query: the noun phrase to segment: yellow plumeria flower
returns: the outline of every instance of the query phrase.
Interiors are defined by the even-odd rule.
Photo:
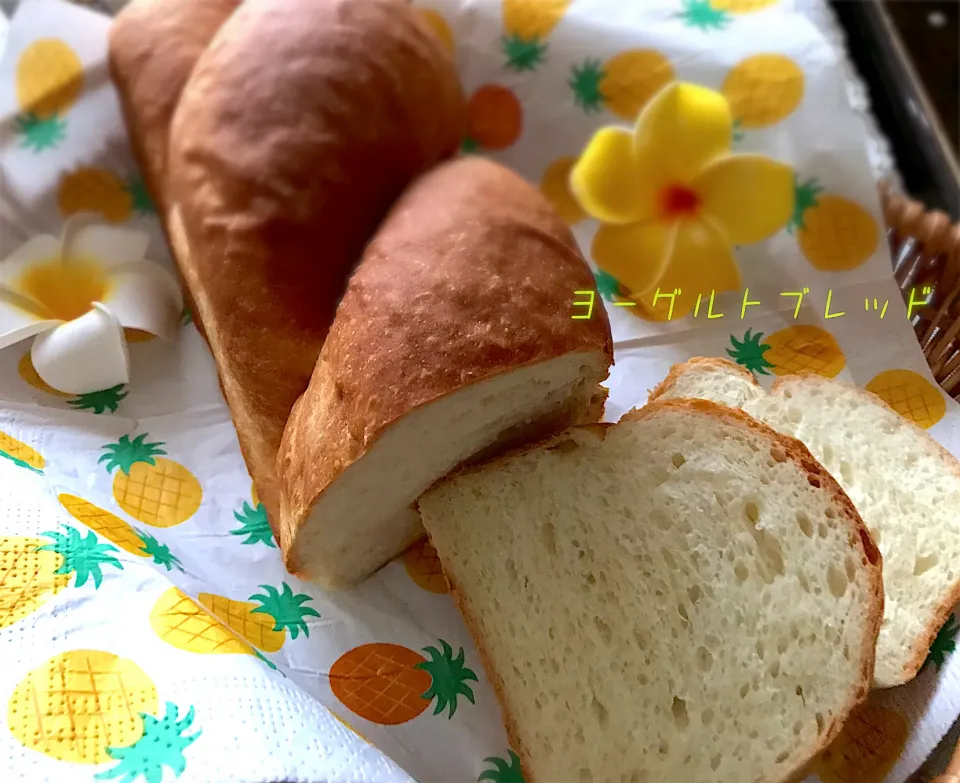
[[[742,282],[731,245],[757,242],[775,234],[788,224],[795,200],[792,168],[758,154],[731,154],[732,116],[724,95],[698,85],[673,82],[658,93],[642,111],[634,128],[606,127],[597,131],[571,171],[570,184],[574,197],[588,214],[601,222],[591,247],[595,264],[618,280],[641,304],[650,305],[657,287],[666,294],[680,288],[685,294],[675,300],[674,317],[683,317],[693,306],[698,292],[737,290]]]
[[[183,304],[182,295],[174,278],[160,266],[145,259],[150,236],[142,232],[103,225],[83,214],[67,220],[61,237],[43,235],[32,238],[0,263],[0,349],[32,337],[31,361],[41,379],[57,391],[80,395],[129,382],[129,360],[124,329],[131,329],[159,336],[174,336]]]

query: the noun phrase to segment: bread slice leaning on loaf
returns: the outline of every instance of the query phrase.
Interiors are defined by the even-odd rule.
[[[414,503],[420,494],[458,465],[487,451],[545,436],[583,419],[599,420],[601,412],[595,398],[612,362],[612,341],[605,311],[598,307],[589,321],[570,318],[574,290],[595,290],[594,279],[568,228],[534,187],[504,167],[479,157],[468,156],[440,165],[413,184],[390,212],[351,278],[308,388],[295,407],[283,437],[278,468],[283,484],[280,544],[290,571],[333,588],[357,583],[424,535]]]
[[[778,783],[789,780],[836,735],[847,715],[868,693],[882,608],[880,557],[847,496],[801,444],[733,409],[702,400],[655,402],[613,424],[575,428],[547,443],[456,475],[424,494],[418,503],[422,517],[502,705],[506,727],[528,783],[592,782]]]
[[[800,439],[846,490],[884,557],[885,616],[878,642],[875,686],[892,687],[912,680],[922,667],[932,641],[960,597],[960,463],[925,432],[895,412],[876,396],[850,384],[813,375],[779,377],[768,395],[742,367],[722,359],[696,359],[673,368],[665,381],[653,392],[651,399],[698,397],[736,406],[781,432]]]
[[[452,58],[406,0],[245,0],[220,24],[192,26],[203,14],[183,12],[182,0],[136,0],[111,39],[111,61],[132,136],[140,139],[177,264],[193,301],[195,319],[210,346],[244,457],[272,526],[278,532],[279,504],[276,459],[283,429],[295,400],[305,391],[348,275],[389,207],[414,178],[458,149],[464,125],[463,97]],[[148,29],[129,29],[163,13],[178,10],[168,24],[157,24],[151,50]],[[212,40],[204,47],[202,39],[216,27]]]

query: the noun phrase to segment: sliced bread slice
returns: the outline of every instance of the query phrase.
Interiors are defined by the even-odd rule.
[[[696,359],[672,369],[667,379],[654,392],[651,399],[698,397],[736,406],[781,432],[800,439],[833,475],[851,498],[883,555],[886,611],[878,643],[875,686],[892,687],[912,680],[922,666],[933,639],[960,598],[960,463],[927,433],[899,415],[876,396],[853,385],[813,375],[787,376],[776,380],[769,395],[741,367],[722,359]]]
[[[427,492],[418,502],[422,517],[500,699],[508,732],[529,783],[624,783],[690,781],[701,783],[775,783],[788,780],[836,735],[847,714],[868,692],[882,607],[880,557],[847,496],[801,444],[733,409],[699,399],[655,403],[626,415],[620,423],[576,428],[543,445],[455,475]]]
[[[570,231],[536,189],[514,173],[490,160],[469,156],[438,165],[409,188],[387,216],[349,282],[307,390],[294,407],[280,449],[278,471],[282,479],[280,544],[290,571],[331,588],[352,586],[424,535],[414,504],[421,493],[463,462],[512,444],[531,442],[579,422],[600,420],[601,386],[612,362],[612,342],[606,314],[599,305],[589,320],[570,319],[575,290],[595,290],[594,279]]]

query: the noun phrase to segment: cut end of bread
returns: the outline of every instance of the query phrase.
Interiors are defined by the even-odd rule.
[[[883,606],[878,559],[849,500],[801,445],[736,411],[705,402],[674,401],[653,404],[608,427],[575,428],[544,446],[517,453],[445,481],[423,496],[418,505],[503,706],[506,725],[530,783],[572,780],[600,783],[686,780],[707,783],[787,781],[832,739],[850,710],[865,697],[873,671],[874,647]]]
[[[607,357],[599,352],[571,354],[504,373],[465,387],[412,411],[386,429],[355,463],[349,465],[319,496],[302,524],[293,527],[287,515],[288,561],[300,576],[335,589],[353,585],[405,550],[424,533],[414,503],[423,492],[462,463],[480,460],[505,448],[545,438],[569,426],[601,414],[604,395],[597,388],[607,373]],[[328,411],[336,416],[335,384],[331,384]]]
[[[896,413],[877,397],[853,385],[814,375],[787,376],[777,380],[768,394],[746,377],[741,367],[722,359],[697,359],[675,367],[655,393],[660,399],[697,397],[739,407],[780,432],[798,438],[841,485],[855,505],[884,559],[885,615],[878,642],[875,687],[901,686],[915,677],[923,665],[934,637],[960,598],[960,541],[960,463],[926,433]]]
[[[741,409],[750,400],[763,396],[765,392],[748,370],[724,358],[696,357],[673,366],[666,377],[651,393],[648,400],[694,398],[708,399],[720,404]]]

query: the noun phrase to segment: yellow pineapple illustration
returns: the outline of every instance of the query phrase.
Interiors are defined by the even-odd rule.
[[[15,687],[7,704],[7,724],[13,737],[26,748],[57,760],[94,765],[116,760],[115,766],[93,777],[100,780],[118,779],[132,781],[141,777],[149,781],[161,781],[166,766],[179,775],[187,763],[182,752],[200,736],[200,732],[186,735],[195,720],[192,706],[181,720],[177,706],[167,701],[163,717],[155,717],[159,707],[157,688],[149,676],[133,661],[102,650],[77,649],[58,654],[28,673]]]
[[[10,625],[31,614],[74,580],[74,587],[83,587],[90,579],[97,590],[103,579],[102,568],[108,565],[122,570],[123,566],[113,555],[118,550],[110,545],[99,542],[95,533],[89,532],[85,537],[77,529],[62,524],[63,531],[43,532],[40,537],[0,537],[0,628]]]
[[[775,4],[779,0],[683,0],[683,9],[677,15],[687,26],[699,29],[703,31],[720,30],[725,28],[732,22],[732,15],[756,12]]]
[[[802,70],[793,60],[778,54],[760,54],[746,58],[732,68],[722,86],[721,91],[728,100],[736,129],[758,129],[780,122],[791,114],[801,102],[804,92],[804,78]]]
[[[758,11],[776,4],[779,0],[710,0],[711,6],[716,9],[733,13],[748,13]]]
[[[798,324],[778,331],[763,339],[763,333],[748,330],[740,341],[731,335],[731,347],[726,353],[737,363],[756,374],[769,375],[771,369],[774,375],[781,376],[802,373],[812,373],[830,378],[836,377],[846,366],[845,356],[835,338],[827,331],[814,325]]]
[[[34,612],[51,597],[67,586],[71,577],[69,573],[60,573],[64,561],[63,554],[51,551],[39,551],[46,542],[38,538],[16,537],[0,537],[0,628],[11,625]]]
[[[906,369],[893,369],[879,373],[865,385],[866,390],[873,393],[899,414],[924,429],[930,428],[941,420],[946,412],[946,401],[941,391],[920,374]]]
[[[876,250],[880,241],[881,231],[873,217],[859,204],[839,196],[830,194],[821,195],[822,189],[814,178],[802,183],[798,179],[796,184],[795,211],[788,230],[796,235],[799,247],[807,260],[816,268],[823,271],[846,271],[856,268],[868,260]]]
[[[570,171],[577,159],[571,156],[559,158],[551,163],[545,171],[541,179],[540,186],[541,193],[548,199],[562,219],[569,225],[574,225],[585,218],[586,214],[574,198],[570,190],[569,183]]]
[[[67,511],[76,519],[121,549],[136,556],[150,559],[156,565],[162,566],[168,571],[176,568],[182,572],[183,568],[178,558],[172,554],[168,546],[161,543],[147,532],[138,530],[115,515],[77,496],[61,492],[58,499]]]
[[[662,54],[654,50],[630,50],[621,53],[604,63],[594,59],[589,59],[573,67],[568,84],[573,92],[576,104],[586,113],[598,112],[605,107],[614,114],[628,121],[633,121],[647,102],[661,89],[675,78],[673,69],[668,59]]]
[[[257,649],[267,652],[275,652],[281,649],[288,637],[295,639],[301,634],[309,637],[309,630],[305,617],[321,617],[313,607],[303,605],[312,600],[307,594],[295,594],[287,583],[283,583],[281,590],[269,585],[260,585],[263,592],[251,595],[247,601],[238,601],[216,594],[200,593],[197,602],[212,615]]]
[[[813,770],[823,783],[882,783],[904,749],[909,733],[909,725],[906,718],[898,712],[868,701],[856,708],[848,719],[839,735],[823,753],[815,764]]]
[[[15,464],[38,474],[42,475],[45,464],[45,459],[41,454],[29,446],[0,431],[0,459],[6,459],[11,461]]]
[[[256,655],[255,651],[249,643],[239,637],[195,601],[175,587],[171,587],[162,594],[155,604],[150,615],[151,628],[161,640],[181,650],[201,654],[239,654]]]
[[[91,579],[97,589],[102,581],[102,567],[107,564],[122,570],[122,564],[111,554],[117,550],[112,546],[100,543],[92,531],[85,537],[74,528],[63,524],[63,531],[42,532],[41,538],[13,537],[0,537],[0,628],[10,625],[34,612],[50,598],[66,587],[74,577],[74,587],[81,587]]]
[[[417,10],[425,24],[430,28],[443,44],[448,51],[453,54],[455,50],[455,45],[453,33],[449,25],[441,14],[434,10],[422,8]]]
[[[553,30],[566,12],[571,0],[502,0],[504,35],[501,40],[501,49],[506,58],[507,67],[516,71],[533,70],[544,61],[547,48],[545,40]]]
[[[21,112],[17,119],[17,130],[23,137],[23,145],[38,152],[55,146],[64,138],[66,125],[64,117],[80,96],[84,82],[82,62],[74,50],[61,40],[53,38],[44,38],[33,41],[21,54],[16,65],[16,93]]]
[[[160,639],[179,649],[202,654],[254,654],[275,669],[273,664],[257,651],[277,652],[289,637],[295,640],[301,634],[309,637],[309,629],[304,618],[321,616],[316,610],[304,604],[313,599],[304,594],[294,594],[289,585],[283,582],[281,591],[269,585],[260,586],[264,592],[250,596],[249,601],[237,601],[215,594],[201,593],[196,601],[175,588],[166,591],[155,604],[150,616],[151,626]]]
[[[403,556],[405,569],[412,580],[420,587],[429,592],[440,594],[449,593],[450,589],[435,548],[428,539],[424,538],[409,549]]]
[[[154,211],[151,199],[141,179],[137,175],[124,180],[114,172],[102,168],[84,167],[62,175],[58,186],[57,197],[59,210],[65,218],[81,212],[96,213],[109,222],[122,223],[135,214],[140,215],[148,214]]]
[[[104,453],[97,462],[104,463],[108,473],[116,472],[113,483],[113,495],[119,506],[132,517],[153,527],[169,527],[183,523],[199,509],[203,495],[202,487],[196,477],[181,464],[160,456],[168,453],[161,448],[165,444],[161,442],[147,443],[145,432],[132,440],[125,434],[117,442],[104,446]]]

